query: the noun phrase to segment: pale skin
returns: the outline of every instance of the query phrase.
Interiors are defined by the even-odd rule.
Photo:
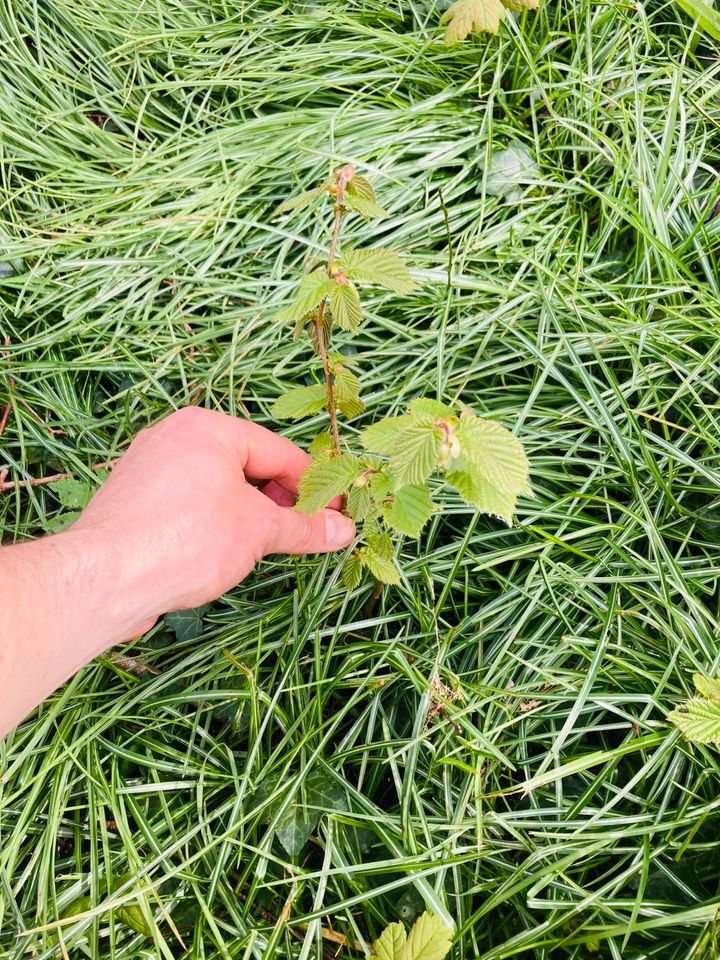
[[[82,666],[113,645],[140,636],[168,611],[195,607],[215,599],[245,578],[259,559],[271,554],[323,553],[347,547],[355,534],[353,523],[341,513],[339,500],[311,517],[292,509],[299,478],[311,458],[293,443],[256,424],[200,408],[187,407],[138,434],[79,518],[65,531],[30,542],[0,548],[0,737],[8,733],[36,706]]]

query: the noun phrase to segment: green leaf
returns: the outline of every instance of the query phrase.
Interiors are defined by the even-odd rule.
[[[367,219],[382,219],[389,215],[387,210],[375,202],[360,196],[354,195],[350,192],[346,191],[344,199],[344,204],[349,208]]]
[[[446,926],[442,918],[429,912],[425,912],[417,920],[408,935],[400,960],[443,960],[450,950],[453,934],[452,929]]]
[[[312,514],[326,507],[331,500],[347,491],[352,481],[358,474],[362,468],[360,461],[350,454],[342,454],[330,459],[316,459],[308,467],[300,478],[299,487],[299,496],[296,507],[303,512]]]
[[[516,502],[516,496],[502,492],[493,487],[477,470],[473,465],[461,458],[455,467],[447,472],[445,476],[446,482],[457,490],[467,503],[474,506],[482,513],[492,515],[502,519],[509,525],[511,524]]]
[[[462,415],[456,431],[462,454],[472,463],[483,477],[497,490],[514,496],[521,493],[532,495],[528,481],[529,465],[522,443],[508,430],[496,422],[480,418],[471,413],[467,412]]]
[[[387,524],[397,531],[412,537],[418,537],[422,529],[433,513],[435,507],[426,486],[412,484],[402,487],[396,491],[391,502],[385,506],[384,513]]]
[[[393,559],[374,549],[369,544],[361,553],[363,564],[377,580],[385,584],[396,585],[401,582],[399,571]]]
[[[448,24],[445,36],[446,45],[453,45],[463,40],[474,30],[496,34],[505,14],[505,10],[500,0],[458,0],[442,16],[440,22]]]
[[[405,928],[402,923],[392,923],[386,927],[382,934],[373,944],[374,953],[378,960],[403,960],[403,953],[407,938]]]
[[[331,308],[333,317],[341,328],[354,333],[359,328],[362,318],[362,308],[357,289],[351,281],[347,281],[344,285],[336,283],[331,295]]]
[[[139,905],[135,903],[127,903],[115,909],[115,914],[118,919],[137,932],[142,934],[148,938],[153,938],[153,928],[146,919]]]
[[[308,453],[313,457],[322,456],[328,454],[333,448],[333,440],[331,434],[326,431],[317,435],[311,442],[308,448]]]
[[[210,604],[205,604],[200,607],[170,612],[165,615],[165,624],[175,632],[176,640],[182,643],[195,639],[203,634],[204,626],[203,618]]]
[[[327,392],[324,384],[315,384],[311,385],[295,388],[281,395],[273,404],[271,410],[272,415],[278,419],[290,419],[295,420],[316,413],[325,406],[327,399]]]
[[[668,720],[675,724],[686,737],[693,742],[702,744],[715,743],[720,743],[720,703],[714,700],[696,699],[691,699],[678,707],[668,715]]]
[[[43,530],[48,533],[57,533],[69,526],[81,515],[81,511],[78,510],[74,511],[65,511],[47,520],[43,524]]]
[[[353,198],[369,201],[372,203],[376,203],[376,193],[372,184],[364,177],[356,174],[346,185],[346,193],[351,194]]]
[[[414,417],[431,418],[436,419],[453,417],[454,413],[453,409],[445,404],[430,398],[417,398],[410,402],[408,408],[409,414]]]
[[[283,796],[272,804],[266,816],[272,821],[279,817],[275,830],[275,836],[289,855],[296,856],[301,852],[323,813],[334,810],[342,811],[347,809],[345,797],[342,790],[333,782],[329,782],[326,775],[319,771],[309,775],[302,786],[289,801]],[[272,782],[269,786],[272,794],[277,784]]]
[[[370,485],[373,495],[377,501],[381,501],[390,495],[392,488],[392,481],[386,472],[378,472],[370,475]]]
[[[47,485],[55,495],[63,506],[72,510],[78,510],[84,508],[90,500],[94,488],[90,482],[77,480],[72,478],[65,478],[53,482]]]
[[[713,700],[720,702],[720,678],[712,679],[704,676],[696,672],[693,676],[693,680],[698,693],[707,698]]]
[[[362,572],[363,566],[361,558],[359,554],[355,552],[348,556],[343,565],[341,572],[341,578],[343,583],[347,590],[352,590],[356,588],[362,579]]]
[[[333,388],[336,401],[343,413],[349,420],[365,411],[365,405],[360,396],[361,382],[357,376],[345,367],[336,366],[334,373],[334,379]]]
[[[295,297],[287,307],[278,312],[275,319],[295,323],[301,320],[315,309],[321,301],[330,296],[336,285],[335,281],[330,278],[325,270],[320,268],[302,277]]]
[[[346,251],[342,256],[343,270],[350,278],[378,284],[398,293],[408,293],[418,288],[418,284],[413,279],[405,262],[395,250],[388,248],[363,248]]]
[[[429,477],[437,465],[443,433],[439,429],[428,423],[412,423],[399,433],[389,462],[395,489],[411,484],[421,484]]]
[[[347,511],[354,522],[359,523],[366,519],[370,511],[371,505],[371,501],[369,488],[367,484],[359,486],[353,484],[348,494],[347,501]]]
[[[405,429],[411,425],[412,421],[410,416],[398,416],[383,419],[364,429],[360,436],[360,442],[365,449],[378,454],[389,456],[394,452],[398,438]]]
[[[324,184],[313,189],[301,193],[282,202],[275,210],[274,216],[278,216],[284,213],[305,208],[314,202],[314,201],[329,189],[330,184]]]

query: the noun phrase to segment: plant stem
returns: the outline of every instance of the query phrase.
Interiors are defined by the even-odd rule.
[[[337,412],[332,381],[332,374],[325,340],[324,315],[327,302],[323,300],[318,309],[317,317],[314,321],[318,353],[322,360],[327,396],[327,409],[330,421],[334,453],[339,456],[340,450],[340,439],[337,418]],[[329,277],[333,277],[333,266],[337,248],[344,210],[343,205],[346,185],[356,172],[351,165],[347,165],[336,172],[336,199],[335,216],[333,230],[326,268]]]

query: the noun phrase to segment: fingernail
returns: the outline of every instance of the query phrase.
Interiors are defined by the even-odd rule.
[[[326,542],[328,549],[335,550],[340,549],[348,545],[355,535],[355,527],[351,520],[340,513],[335,511],[326,511],[325,516]]]

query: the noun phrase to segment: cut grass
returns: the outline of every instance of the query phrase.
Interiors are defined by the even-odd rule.
[[[356,952],[393,919],[410,920],[428,905],[457,923],[457,960],[716,957],[720,764],[714,748],[689,748],[664,717],[691,689],[691,672],[718,669],[719,220],[710,216],[718,200],[719,63],[672,8],[561,1],[504,28],[499,39],[444,48],[433,3],[354,0],[298,4],[108,0],[46,0],[0,9],[1,334],[6,339],[0,404],[13,403],[0,443],[12,480],[69,470],[84,478],[123,449],[138,428],[189,400],[272,423],[268,411],[284,384],[306,382],[306,351],[270,320],[296,276],[298,238],[311,235],[308,260],[321,248],[326,224],[314,213],[272,221],[276,203],[347,160],[373,175],[392,216],[366,237],[409,251],[424,289],[412,297],[370,301],[370,320],[354,342],[370,410],[357,427],[423,393],[463,401],[515,428],[529,449],[537,499],[524,501],[515,530],[476,517],[449,492],[420,544],[408,540],[401,551],[406,580],[365,617],[366,586],[347,596],[338,584],[338,557],[273,560],[205,613],[200,637],[165,627],[85,668],[0,746],[0,956],[315,957]],[[516,204],[484,194],[484,169],[492,151],[514,139],[529,145],[541,175]],[[61,510],[51,490],[24,486],[0,498],[5,538],[37,535]],[[273,834],[295,807],[318,805],[310,787],[318,773],[344,797],[343,807],[323,816],[300,855],[289,855]],[[154,934],[149,941],[117,916],[120,904],[135,901]],[[320,419],[287,430],[300,443],[312,438]]]

